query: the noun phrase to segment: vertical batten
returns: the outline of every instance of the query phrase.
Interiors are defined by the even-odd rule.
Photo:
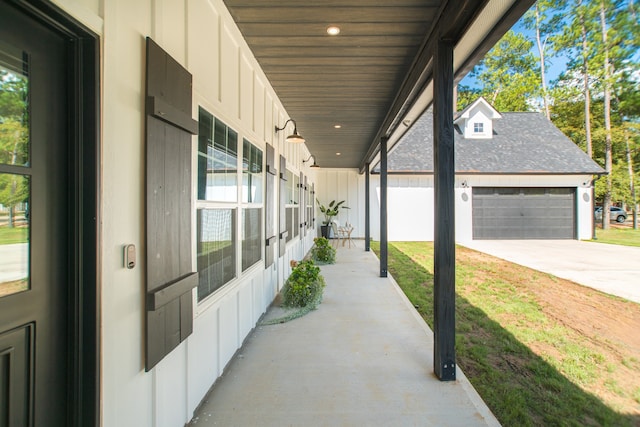
[[[265,132],[265,121],[272,116],[271,115],[267,108],[265,93],[265,86],[261,79],[256,75],[254,73],[254,94],[253,107],[254,111],[253,114],[254,122],[252,130],[257,134],[258,138],[265,140],[267,142],[272,142],[271,133],[269,132]]]
[[[238,58],[239,54],[239,46],[226,22],[221,28],[222,42],[220,57],[222,86],[221,87],[221,98],[220,102],[224,105],[224,109],[231,118],[236,119],[238,115],[238,100],[239,72],[238,68],[239,64]]]
[[[253,91],[254,71],[249,59],[243,51],[240,56],[240,65],[239,94],[240,102],[239,113],[239,117],[245,128],[254,130],[253,121],[253,107],[254,95]]]
[[[188,33],[187,40],[188,51],[187,60],[187,67],[194,76],[194,90],[212,103],[216,101],[220,102],[220,42],[220,14],[206,2],[195,0],[189,0],[187,4]],[[203,41],[207,43],[207,54],[203,55],[201,49]]]

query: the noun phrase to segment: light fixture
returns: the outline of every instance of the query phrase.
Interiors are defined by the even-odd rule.
[[[308,159],[304,160],[303,159],[303,163],[309,162],[312,157],[314,159],[313,164],[309,167],[314,168],[320,168],[320,167],[316,162],[315,156],[314,155],[310,155]]]
[[[337,125],[334,125],[335,130],[336,129],[340,129],[342,126],[339,124],[335,124]]]
[[[340,32],[340,28],[336,26],[328,26],[326,30],[327,34],[334,36],[338,35]]]
[[[285,141],[292,143],[303,143],[306,141],[305,140],[302,136],[298,134],[297,130],[297,126],[296,122],[292,119],[288,119],[282,128],[279,128],[276,124],[275,129],[276,134],[279,131],[284,130],[289,122],[293,122],[294,126],[294,130],[292,134],[286,137]]]

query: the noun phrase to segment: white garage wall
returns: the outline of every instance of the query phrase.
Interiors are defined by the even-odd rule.
[[[511,176],[499,175],[458,175],[455,181],[455,194],[456,240],[460,242],[472,240],[472,187],[576,187],[576,215],[578,239],[590,239],[592,235],[592,222],[593,210],[591,196],[590,175],[515,175]],[[390,241],[433,241],[434,207],[433,177],[429,175],[388,175],[388,237]],[[371,180],[372,196],[370,201],[371,215],[371,234],[373,239],[379,240],[379,213],[380,209],[379,198],[379,175],[373,175]],[[462,197],[466,194],[467,201]]]
[[[388,224],[388,241],[433,241],[434,202],[433,181],[433,176],[401,175],[388,175],[388,202],[387,206]],[[370,201],[371,223],[371,235],[374,240],[380,240],[380,175],[371,175],[371,197]]]
[[[303,172],[315,183],[314,174],[302,161],[310,155],[305,145],[285,144],[283,132],[274,134],[274,125],[283,125],[288,116],[235,25],[222,0],[53,0],[66,11],[101,37],[102,130],[101,267],[102,424],[106,426],[183,426],[191,419],[194,410],[270,303],[290,272],[289,260],[302,258],[311,245],[315,233],[309,233],[305,239],[293,239],[287,246],[286,255],[265,271],[263,264],[256,264],[195,308],[194,333],[148,373],[144,369],[144,270],[145,246],[144,225],[145,175],[144,158],[145,37],[149,36],[193,74],[193,116],[197,119],[199,105],[237,131],[239,139],[246,138],[263,150],[267,142],[275,146],[276,158],[281,154],[286,157],[288,167],[296,173]],[[133,243],[139,248],[139,266],[131,271],[123,268],[122,245]],[[193,142],[195,163],[197,140],[195,136]]]

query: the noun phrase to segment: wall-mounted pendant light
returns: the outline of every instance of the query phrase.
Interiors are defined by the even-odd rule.
[[[286,137],[285,141],[292,143],[304,143],[305,139],[297,132],[297,126],[296,122],[292,119],[288,119],[282,128],[279,128],[276,124],[275,129],[276,133],[282,130],[284,130],[289,122],[293,122],[294,126],[294,130],[292,134]]]
[[[303,160],[303,163],[305,163],[311,160],[312,157],[314,159],[313,164],[309,167],[314,168],[320,168],[320,166],[316,163],[316,159],[314,155],[310,155],[309,159]]]

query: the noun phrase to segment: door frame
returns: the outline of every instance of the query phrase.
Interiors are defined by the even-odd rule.
[[[69,314],[67,319],[69,344],[67,361],[71,378],[67,393],[69,426],[100,426],[100,319],[101,315],[100,286],[100,228],[100,112],[100,45],[98,36],[59,8],[46,0],[8,0],[26,14],[66,36],[69,40],[67,56],[69,97],[71,104],[69,108],[68,133],[71,139],[69,156],[71,201],[69,208],[71,219],[69,264],[70,282],[68,297]]]

